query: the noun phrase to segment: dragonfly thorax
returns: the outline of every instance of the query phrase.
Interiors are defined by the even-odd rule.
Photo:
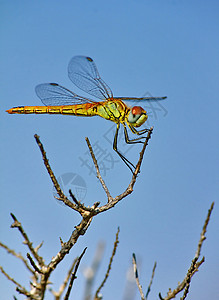
[[[148,117],[146,112],[142,107],[138,106],[134,106],[130,111],[127,120],[132,126],[137,127],[141,126],[146,121]]]

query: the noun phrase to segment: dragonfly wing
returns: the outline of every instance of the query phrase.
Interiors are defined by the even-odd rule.
[[[55,83],[46,83],[44,84],[40,84],[36,86],[35,90],[37,95],[41,100],[43,104],[47,106],[64,105],[70,105],[81,104],[91,102],[95,102],[91,100],[80,96],[67,89],[62,86]]]
[[[113,97],[112,91],[111,90],[108,86],[101,78],[98,71],[96,66],[92,58],[84,56],[74,56],[69,63],[68,68],[68,74],[71,81],[78,87],[89,94],[98,98],[102,100],[106,100]]]
[[[166,97],[143,97],[139,98],[135,97],[137,98],[133,97],[114,97],[114,99],[121,99],[123,101],[160,101],[165,99],[168,97],[164,96]]]

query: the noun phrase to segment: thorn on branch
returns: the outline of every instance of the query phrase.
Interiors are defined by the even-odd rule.
[[[59,237],[61,245],[62,248],[64,245],[64,243],[61,237]]]
[[[39,245],[35,247],[35,251],[38,252],[41,247],[42,247],[44,242],[42,241]]]
[[[11,228],[19,228],[21,225],[20,221],[19,223],[18,221],[13,213],[10,213],[11,217],[13,218],[14,222],[11,226]]]

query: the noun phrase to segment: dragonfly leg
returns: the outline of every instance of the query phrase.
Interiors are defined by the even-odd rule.
[[[140,137],[133,139],[129,139],[129,138],[126,126],[125,127],[125,123],[124,125],[123,123],[124,129],[125,140],[127,144],[144,143],[145,142],[139,141],[146,138],[147,137]]]
[[[149,131],[149,129],[145,129],[137,131],[135,128],[130,125],[128,125],[130,129],[132,132],[133,133],[139,135],[141,135]]]
[[[124,156],[118,151],[117,147],[118,131],[119,133],[120,124],[118,123],[117,125],[116,132],[114,137],[113,148],[123,161],[131,171],[133,173],[134,173],[133,168],[132,170],[131,165],[135,170],[135,166]]]

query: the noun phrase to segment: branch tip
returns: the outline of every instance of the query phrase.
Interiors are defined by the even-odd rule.
[[[100,299],[99,297],[100,291],[104,285],[109,275],[111,268],[114,256],[115,256],[119,241],[118,237],[119,235],[119,231],[120,231],[119,227],[118,227],[116,235],[116,240],[115,240],[113,249],[108,266],[107,271],[103,280],[99,287],[96,291],[94,298],[95,299]]]

